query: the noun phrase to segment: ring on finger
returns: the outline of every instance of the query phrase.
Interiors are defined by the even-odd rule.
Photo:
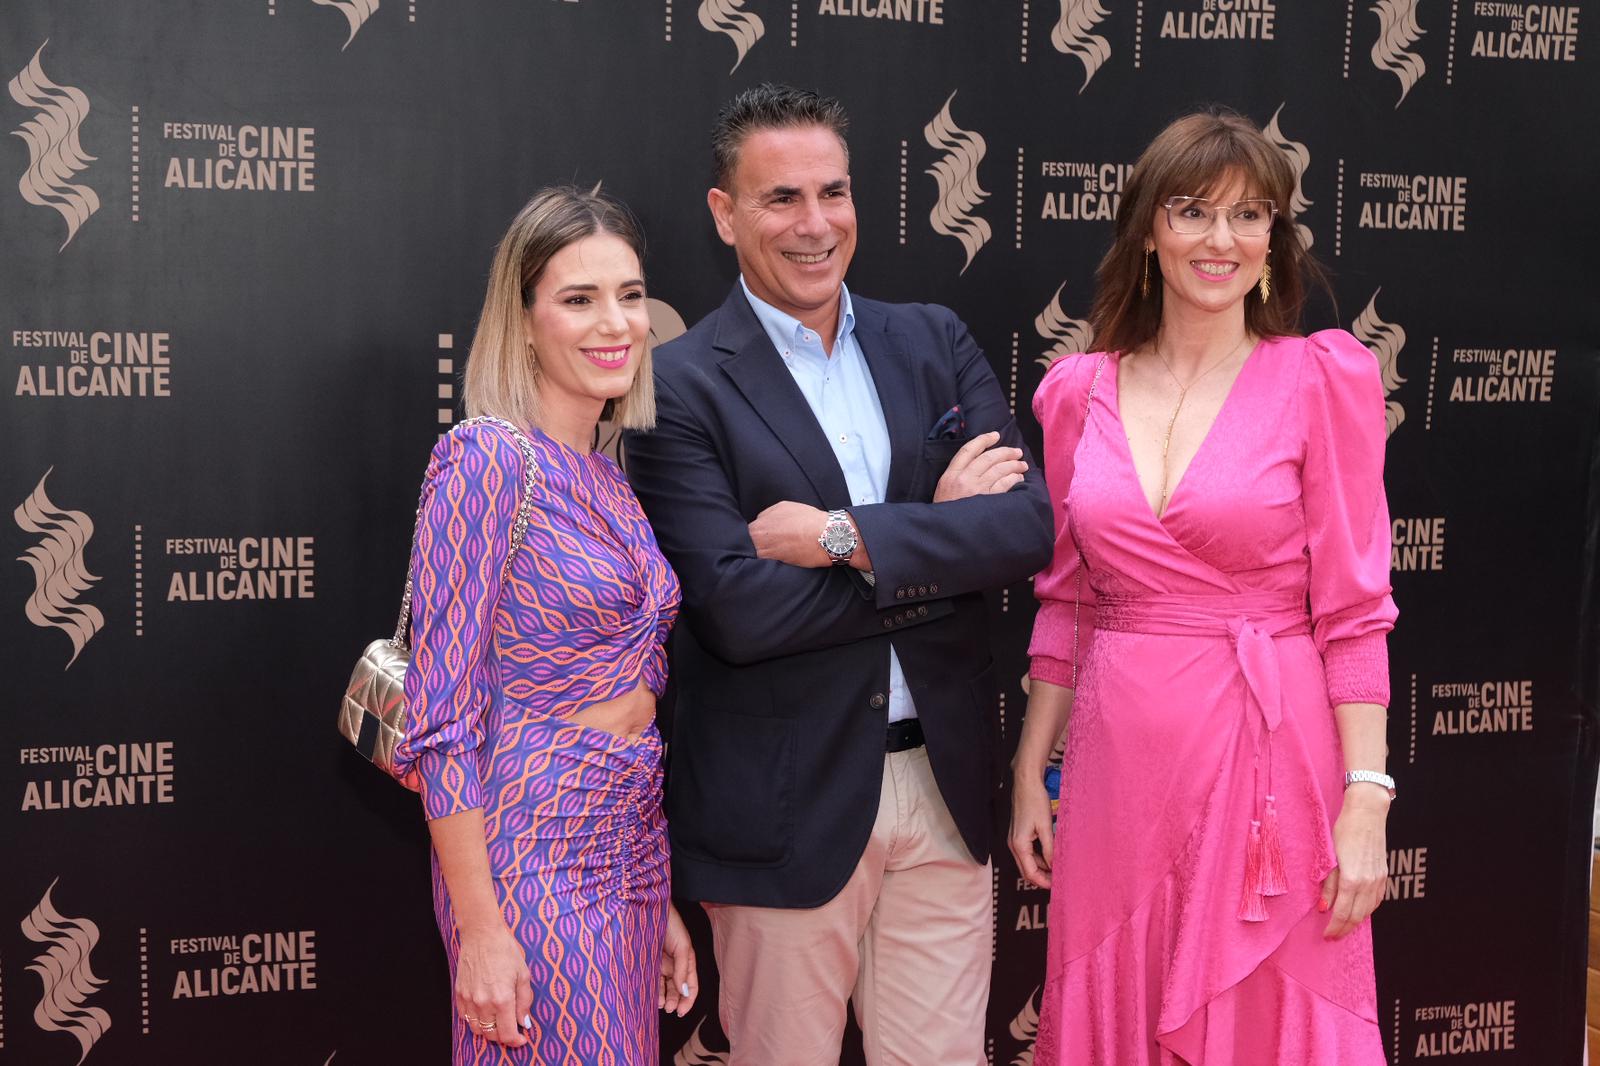
[[[490,1020],[488,1021],[477,1021],[475,1024],[480,1031],[485,1033],[494,1032],[497,1028],[497,1022]]]

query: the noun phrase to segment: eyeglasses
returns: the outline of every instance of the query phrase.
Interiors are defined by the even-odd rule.
[[[1188,196],[1175,196],[1167,199],[1164,203],[1170,228],[1176,233],[1193,235],[1207,232],[1214,226],[1218,213],[1225,217],[1233,234],[1237,236],[1260,236],[1269,233],[1277,212],[1277,205],[1271,199],[1244,199],[1229,205],[1218,205],[1204,198]]]

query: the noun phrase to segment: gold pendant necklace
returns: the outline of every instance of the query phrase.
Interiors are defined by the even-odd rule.
[[[1164,514],[1170,494],[1169,483],[1170,476],[1169,455],[1171,440],[1175,425],[1189,390],[1200,381],[1230,360],[1249,339],[1247,331],[1245,336],[1222,358],[1185,385],[1178,378],[1158,344],[1153,344],[1153,349],[1167,372],[1179,389],[1179,398],[1167,425],[1162,445],[1162,473],[1161,494],[1156,514],[1158,518]]]

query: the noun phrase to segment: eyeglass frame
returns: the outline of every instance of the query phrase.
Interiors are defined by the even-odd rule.
[[[1226,205],[1218,204],[1205,197],[1182,195],[1169,196],[1162,204],[1168,223],[1169,228],[1172,232],[1187,235],[1196,235],[1205,232],[1215,224],[1215,212],[1221,212],[1226,220],[1230,231],[1236,236],[1265,236],[1271,233],[1279,212],[1276,201],[1265,197],[1245,198]],[[1196,202],[1210,206],[1214,213],[1210,223],[1198,230],[1188,231],[1179,230],[1173,223],[1172,210],[1177,201],[1187,201]],[[1265,203],[1270,206],[1270,214],[1266,228],[1261,234],[1240,234],[1233,226],[1233,210],[1241,204],[1253,204]]]

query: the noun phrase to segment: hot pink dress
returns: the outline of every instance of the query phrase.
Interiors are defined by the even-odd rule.
[[[1033,678],[1069,687],[1078,655],[1076,698],[1067,738],[1050,910],[1048,959],[1035,1064],[1382,1065],[1369,922],[1337,942],[1322,938],[1328,917],[1317,910],[1321,881],[1336,864],[1330,829],[1342,803],[1343,761],[1332,706],[1344,702],[1388,703],[1387,635],[1396,616],[1389,585],[1389,527],[1382,478],[1385,437],[1384,398],[1375,357],[1346,332],[1264,341],[1251,353],[1208,435],[1157,519],[1142,494],[1119,413],[1116,355],[1107,358],[1085,413],[1099,354],[1065,357],[1050,369],[1034,397],[1058,531],[1054,559],[1035,584],[1041,605],[1031,645]]]

